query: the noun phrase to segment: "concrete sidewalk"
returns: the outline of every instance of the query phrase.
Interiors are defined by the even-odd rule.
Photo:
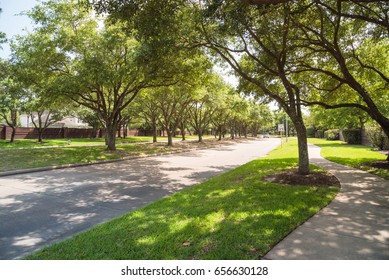
[[[334,174],[339,180],[341,184],[341,190],[334,200],[327,206],[290,234],[265,255],[263,259],[286,260],[296,259],[321,260],[366,260],[389,259],[389,181],[363,171],[331,162],[322,158],[320,154],[320,148],[309,144],[310,161]]]

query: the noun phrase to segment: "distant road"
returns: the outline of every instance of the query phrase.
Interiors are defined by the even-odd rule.
[[[63,240],[75,234],[130,211],[146,205],[156,200],[169,195],[184,188],[198,183],[265,155],[280,144],[279,139],[267,139],[247,141],[235,144],[177,154],[134,159],[120,162],[18,175],[0,178],[0,259],[17,259],[49,244]]]

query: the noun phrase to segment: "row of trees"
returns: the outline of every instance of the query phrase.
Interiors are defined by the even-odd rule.
[[[336,0],[288,1],[192,1],[188,0],[172,1],[111,1],[97,0],[90,1],[97,11],[108,12],[112,18],[120,19],[127,23],[144,26],[138,30],[143,38],[155,38],[155,32],[166,24],[176,26],[175,33],[182,31],[176,38],[189,44],[204,47],[230,65],[240,78],[242,90],[260,97],[270,98],[277,101],[289,116],[297,132],[299,143],[299,172],[306,175],[309,171],[306,131],[301,110],[302,105],[319,105],[325,108],[356,108],[365,112],[382,127],[389,137],[389,123],[387,102],[388,72],[388,15],[389,5],[387,1]],[[152,26],[142,23],[142,16],[158,8],[162,8]],[[177,25],[177,18],[186,19],[184,24]]]
[[[18,39],[14,47],[14,58],[21,71],[20,76],[35,87],[34,91],[50,96],[58,95],[93,110],[108,130],[108,148],[114,149],[114,133],[120,120],[120,114],[135,98],[141,91],[155,88],[164,96],[173,96],[180,91],[169,88],[190,84],[196,75],[196,65],[202,56],[211,57],[230,66],[240,79],[239,90],[264,101],[275,100],[289,117],[297,134],[299,145],[299,172],[306,175],[309,171],[309,165],[305,126],[301,106],[319,105],[325,108],[355,108],[363,111],[381,126],[389,137],[388,94],[389,5],[387,1],[335,0],[232,1],[214,0],[135,0],[131,1],[89,0],[82,1],[84,9],[79,7],[77,1],[51,1],[45,2],[30,12],[30,16],[38,25],[34,32],[28,36]],[[91,7],[99,14],[109,15],[102,26],[102,20],[89,11]]]
[[[212,64],[202,50],[194,49],[181,49],[177,52],[156,46],[155,42],[143,42],[133,34],[129,34],[122,23],[113,23],[94,14],[78,5],[78,1],[47,1],[27,13],[38,25],[30,35],[17,37],[11,46],[13,55],[11,62],[3,63],[5,76],[2,80],[1,95],[1,116],[14,130],[18,124],[17,115],[20,111],[38,113],[38,120],[35,125],[40,131],[40,141],[42,141],[42,132],[48,125],[68,114],[75,113],[94,125],[105,129],[108,149],[114,151],[117,130],[128,124],[131,119],[144,119],[153,130],[155,142],[157,127],[167,131],[168,137],[168,144],[172,146],[172,135],[179,128],[185,136],[185,130],[189,127],[198,134],[201,142],[203,132],[212,126],[217,128],[220,138],[226,129],[232,130],[232,136],[238,133],[246,135],[250,129],[255,135],[270,113],[267,107],[249,102],[238,94],[212,71]],[[44,112],[47,117],[44,124],[41,117]]]
[[[172,137],[178,128],[184,141],[188,128],[196,133],[200,142],[204,133],[210,130],[221,139],[228,131],[233,139],[237,135],[247,137],[248,133],[256,137],[259,131],[271,126],[272,116],[268,106],[249,101],[238,94],[218,76],[212,76],[212,81],[203,84],[197,88],[192,85],[188,85],[180,84],[155,90],[143,92],[134,104],[138,108],[134,111],[140,118],[145,120],[148,127],[152,129],[155,143],[157,140],[157,131],[158,127],[166,130],[168,138],[168,144],[172,145]]]

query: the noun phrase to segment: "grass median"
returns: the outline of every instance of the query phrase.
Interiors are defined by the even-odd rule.
[[[376,168],[368,164],[376,161],[383,161],[387,158],[385,155],[377,152],[370,147],[361,145],[350,145],[344,142],[340,141],[330,141],[323,139],[313,138],[309,138],[309,143],[317,145],[321,148],[321,155],[325,158],[331,161],[363,170],[382,177],[389,180],[389,170],[382,168]]]
[[[30,149],[8,149],[0,150],[0,172],[24,169],[32,168],[56,166],[70,164],[86,163],[107,160],[118,159],[129,156],[163,153],[168,152],[174,149],[162,144],[146,144],[142,145],[136,144],[127,144],[125,145],[118,145],[116,151],[112,152],[108,152],[104,146],[84,146],[60,148]]]
[[[102,224],[62,242],[46,248],[26,258],[28,259],[204,259],[260,259],[265,253],[294,229],[331,201],[338,191],[338,187],[292,186],[265,182],[261,179],[266,175],[279,172],[297,166],[297,141],[290,141],[274,151],[267,157],[253,161],[234,170],[213,178],[205,182],[176,193],[170,197],[159,200],[143,208],[126,214],[109,222]]]
[[[60,138],[58,139],[44,139],[42,143],[38,143],[36,139],[17,139],[12,143],[8,140],[0,140],[0,149],[29,148],[54,147],[65,147],[69,146],[68,138]],[[102,145],[106,144],[104,138],[70,138],[70,147],[79,146]],[[123,144],[143,142],[148,142],[152,141],[152,137],[145,136],[145,137],[136,136],[134,137],[128,137],[125,139],[117,139],[117,144]]]

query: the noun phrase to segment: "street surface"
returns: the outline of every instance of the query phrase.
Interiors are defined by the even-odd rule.
[[[10,176],[0,178],[0,259],[17,259],[47,245],[57,242],[135,209],[142,207],[156,200],[169,195],[184,188],[198,183],[265,155],[280,144],[279,139],[268,138],[243,142],[204,150],[197,150],[184,153],[133,159],[119,162],[56,170]]]

